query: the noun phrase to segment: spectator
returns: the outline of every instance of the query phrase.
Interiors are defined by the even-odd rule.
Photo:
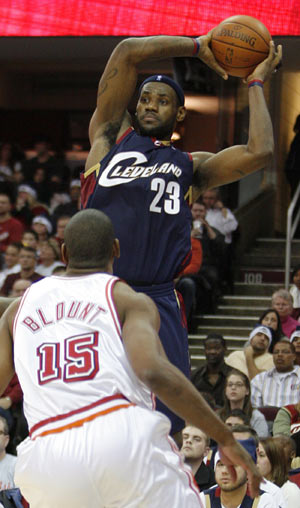
[[[21,167],[21,161],[24,157],[22,153],[18,150],[16,146],[9,142],[1,143],[0,150],[0,180],[5,181],[13,181],[15,173],[20,173]]]
[[[24,161],[23,166],[23,170],[24,176],[26,181],[32,181],[35,173],[36,169],[41,168],[45,170],[47,179],[50,180],[51,176],[59,171],[62,175],[64,171],[64,166],[61,160],[57,159],[50,151],[50,142],[45,138],[43,137],[35,142],[34,148],[36,152],[36,156],[28,160]]]
[[[0,416],[0,490],[4,490],[16,487],[15,486],[14,481],[14,475],[16,460],[17,460],[16,456],[6,453],[6,449],[8,445],[9,441],[9,430],[7,422],[4,417]]]
[[[275,508],[275,504],[270,494],[263,492],[253,500],[249,495],[247,483],[247,475],[244,469],[240,466],[234,466],[236,476],[234,480],[232,474],[222,459],[218,451],[215,457],[215,477],[217,485],[206,490],[200,494],[202,505],[206,508],[237,508],[246,506],[250,508],[256,506],[259,508]],[[255,445],[252,439],[240,441],[240,444],[249,452],[253,459],[255,459]]]
[[[18,378],[16,374],[14,374],[10,382],[0,397],[0,415],[4,417],[7,420],[10,431],[13,427],[14,423],[13,411],[19,406],[23,399],[23,394],[19,382]]]
[[[9,244],[15,242],[20,242],[23,231],[23,226],[17,219],[13,218],[11,213],[12,209],[12,199],[8,193],[0,192],[0,251],[4,252]]]
[[[22,244],[18,242],[14,242],[9,244],[6,250],[4,255],[5,267],[1,270],[0,275],[0,288],[1,288],[7,275],[14,273],[20,272],[19,255]]]
[[[62,245],[64,241],[64,231],[67,224],[70,220],[71,217],[69,216],[63,215],[58,218],[56,225],[56,233],[53,238],[57,243],[60,251]]]
[[[296,329],[292,334],[290,338],[290,341],[293,345],[295,349],[295,353],[296,357],[295,361],[295,365],[300,365],[300,326],[299,324],[296,328]]]
[[[296,404],[292,404],[281,407],[277,413],[274,421],[273,430],[273,436],[285,436],[289,438],[291,437],[293,442],[295,446],[296,452],[294,456],[300,457],[300,404],[299,402]],[[299,487],[300,485],[300,469],[299,471],[299,477],[296,482]]]
[[[264,437],[269,435],[268,426],[264,416],[259,410],[253,408],[251,402],[251,386],[248,377],[242,372],[233,369],[229,373],[226,378],[224,398],[224,404],[219,413],[219,415],[224,422],[232,411],[237,409],[242,410],[248,419],[251,426],[259,436]]]
[[[60,216],[69,216],[71,217],[80,210],[80,194],[81,184],[79,178],[71,180],[69,189],[70,201],[64,204],[60,204],[53,210],[52,215],[53,223],[55,224]]]
[[[9,295],[11,297],[22,297],[25,292],[31,284],[31,282],[30,280],[22,279],[17,279],[13,284],[12,289]]]
[[[25,279],[34,282],[43,278],[42,276],[35,272],[36,262],[36,252],[33,248],[23,246],[20,251],[19,261],[21,268],[20,272],[13,274],[7,276],[1,289],[1,296],[8,296],[10,292],[15,281],[19,279]]]
[[[294,469],[293,466],[293,462],[296,458],[297,452],[297,446],[294,439],[292,437],[282,434],[278,434],[274,436],[275,443],[279,445],[278,446],[284,453],[286,461],[289,478],[290,481],[294,483],[299,487],[300,485],[300,468]],[[300,453],[298,456],[299,457]]]
[[[272,340],[271,344],[269,348],[269,352],[273,352],[274,345],[284,336],[282,330],[281,326],[281,322],[279,314],[276,309],[269,308],[264,311],[259,318],[258,323],[268,327],[273,330],[272,336]]]
[[[224,403],[224,391],[227,373],[232,369],[225,363],[224,358],[226,351],[226,342],[222,335],[212,333],[208,335],[204,341],[204,348],[206,359],[206,363],[192,372],[191,376],[191,380],[195,387],[201,392],[208,392],[212,394],[218,407],[222,407]]]
[[[25,230],[22,236],[22,243],[24,246],[28,246],[33,248],[33,249],[37,250],[38,246],[38,234],[34,231],[30,229],[31,230]]]
[[[191,259],[189,263],[185,268],[176,281],[176,290],[178,290],[182,296],[184,302],[186,317],[188,325],[189,331],[191,328],[191,320],[193,311],[196,305],[197,283],[197,274],[201,266],[202,260],[202,247],[200,242],[195,238],[191,238],[191,246],[192,254]],[[58,222],[59,225],[60,218]]]
[[[291,286],[289,291],[292,297],[293,301],[293,310],[294,308],[293,314],[292,314],[294,318],[298,318],[299,317],[300,309],[300,265],[297,265],[294,269],[292,273],[291,278],[293,285]]]
[[[249,337],[249,345],[245,347],[243,351],[234,351],[225,360],[226,364],[234,368],[239,370],[249,377],[250,380],[262,371],[270,369],[274,366],[272,355],[268,351],[269,348],[272,341],[272,329],[266,326],[257,325],[252,330]]]
[[[37,201],[37,193],[35,189],[31,186],[27,184],[23,184],[18,187],[18,193],[16,203],[16,210],[14,214],[15,217],[22,222],[25,228],[31,227],[32,219],[36,216],[48,214],[48,210],[46,205],[41,203]]]
[[[231,428],[232,428],[238,425],[249,425],[250,423],[248,416],[245,413],[242,409],[237,408],[230,411],[228,415],[225,419],[224,421],[227,426]]]
[[[232,287],[232,268],[233,260],[232,237],[232,233],[238,229],[238,223],[232,212],[227,208],[224,205],[220,198],[219,191],[216,189],[213,189],[206,191],[202,194],[202,198],[207,210],[206,219],[210,226],[214,227],[224,235],[225,239],[225,245],[223,259],[221,278],[222,282],[228,285],[230,290]]]
[[[37,194],[37,199],[42,203],[48,205],[50,204],[51,190],[45,169],[45,168],[41,167],[37,167],[34,172],[32,181],[28,183],[30,183],[30,184],[35,190]]]
[[[203,431],[198,428],[188,424],[182,431],[182,435],[183,443],[181,449],[181,453],[184,457],[184,461],[190,466],[195,479],[200,491],[207,489],[215,484],[215,479],[213,471],[211,468],[206,466],[203,460],[207,455],[209,451],[210,439]]]
[[[38,239],[37,252],[39,258],[41,248],[44,241],[46,241],[49,239],[52,232],[52,225],[50,221],[46,216],[41,215],[36,217],[35,217],[32,222],[32,228],[38,236]]]
[[[285,336],[290,337],[293,332],[296,328],[299,323],[294,319],[291,316],[293,309],[293,300],[291,295],[286,289],[280,289],[272,294],[272,307],[278,311],[280,317],[282,329]]]
[[[52,275],[53,270],[58,266],[62,266],[62,262],[59,261],[60,255],[58,246],[55,240],[50,240],[42,242],[40,252],[40,262],[36,268],[36,273],[44,277]]]
[[[191,236],[200,240],[202,247],[203,254],[202,265],[199,273],[198,282],[198,290],[199,294],[198,301],[201,310],[206,311],[214,311],[220,292],[220,278],[221,266],[223,262],[224,246],[224,236],[216,229],[210,226],[206,219],[206,205],[198,200],[194,202],[191,209],[193,221]],[[208,309],[207,307],[208,300],[210,304]]]
[[[258,408],[266,406],[270,406],[279,408],[289,404],[296,404],[299,400],[300,378],[300,366],[294,366],[295,356],[295,350],[293,345],[286,339],[281,339],[274,347],[273,354],[274,368],[270,370],[261,373],[254,377],[251,382],[251,400],[253,407]]]
[[[260,440],[258,448],[257,463],[259,469],[262,475],[268,480],[273,482],[282,489],[287,508],[300,508],[300,491],[296,484],[289,481],[287,465],[284,454],[282,455],[281,450],[278,446],[278,442],[271,437],[268,437]]]
[[[281,488],[265,478],[264,478],[260,485],[260,490],[264,491],[271,495],[275,504],[277,508],[286,508],[286,503]],[[243,425],[239,425],[232,428],[232,432],[235,439],[240,440],[251,440],[254,442],[255,450],[256,450],[255,455],[253,453],[253,460],[257,461],[257,452],[259,441],[259,439],[255,431],[250,427]]]

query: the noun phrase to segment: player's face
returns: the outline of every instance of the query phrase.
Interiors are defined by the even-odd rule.
[[[202,459],[207,453],[208,449],[206,437],[204,433],[199,429],[192,426],[188,426],[183,429],[182,434],[182,438],[183,442],[182,446],[181,451],[186,459]]]
[[[229,492],[233,491],[244,485],[247,481],[247,475],[241,466],[234,466],[236,473],[236,479],[233,481],[227,468],[223,463],[219,460],[216,465],[215,472],[215,479],[217,483],[223,491]]]
[[[260,442],[259,445],[257,449],[257,466],[262,476],[263,476],[268,479],[268,475],[269,477],[271,473],[271,465],[264,448]]]
[[[170,139],[176,123],[178,110],[177,97],[175,91],[169,86],[164,83],[152,82],[145,84],[141,92],[138,102],[136,112],[136,117],[139,131],[142,136],[152,136],[161,139]]]

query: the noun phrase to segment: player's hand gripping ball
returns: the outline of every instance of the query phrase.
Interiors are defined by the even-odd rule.
[[[213,29],[211,40],[211,48],[216,60],[229,75],[245,78],[252,73],[256,66],[268,56],[269,52],[269,44],[271,36],[268,30],[262,22],[250,16],[242,15],[237,15],[226,19]]]

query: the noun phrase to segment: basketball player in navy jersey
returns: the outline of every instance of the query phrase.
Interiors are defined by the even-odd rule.
[[[189,260],[191,214],[184,197],[190,185],[196,185],[202,191],[234,181],[269,164],[273,151],[273,138],[271,121],[267,110],[262,87],[281,60],[281,46],[276,50],[273,42],[270,43],[269,55],[265,61],[259,64],[248,79],[250,116],[248,145],[235,146],[214,154],[205,152],[185,153],[172,147],[170,140],[176,123],[185,118],[184,93],[176,82],[166,76],[156,75],[145,80],[140,88],[136,111],[137,131],[132,128],[132,121],[127,109],[136,87],[138,75],[138,65],[146,60],[170,57],[188,57],[193,55],[203,61],[226,80],[227,74],[216,62],[210,48],[211,34],[196,38],[160,36],[128,39],[117,45],[108,62],[99,83],[97,106],[90,123],[89,132],[91,146],[82,180],[82,207],[103,210],[111,219],[121,246],[121,256],[114,266],[114,273],[126,281],[137,291],[146,292],[157,304],[161,318],[160,336],[168,358],[189,377],[189,365],[187,332],[174,289],[173,280]],[[184,422],[158,402],[158,408],[171,418],[173,435],[184,427]]]

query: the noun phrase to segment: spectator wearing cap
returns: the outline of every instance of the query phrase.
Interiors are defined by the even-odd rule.
[[[295,353],[296,357],[294,364],[300,366],[300,324],[292,334],[290,338],[290,341],[293,345],[295,349]],[[300,395],[299,398],[300,400]]]
[[[35,189],[31,186],[27,184],[19,184],[14,215],[15,217],[22,222],[25,228],[29,228],[31,224],[33,217],[39,215],[48,213],[47,207],[37,201],[37,193]]]
[[[219,451],[217,451],[214,462],[215,476],[217,485],[208,489],[203,491],[200,496],[203,508],[252,508],[256,507],[261,508],[275,508],[276,505],[271,495],[264,491],[260,490],[259,496],[254,499],[250,497],[247,481],[247,473],[240,465],[234,465],[235,474],[235,478],[232,477],[232,472],[223,461]],[[247,450],[254,462],[256,461],[256,442],[252,438],[239,441],[242,446]]]
[[[54,210],[52,214],[52,220],[53,224],[56,224],[59,217],[63,216],[67,216],[71,217],[80,210],[80,192],[81,184],[79,179],[72,179],[69,188],[70,202],[63,204],[57,206]]]
[[[37,273],[45,277],[52,275],[54,269],[58,266],[64,266],[61,261],[59,261],[60,256],[59,255],[59,249],[57,244],[53,238],[49,240],[45,241],[41,244],[40,255],[40,263],[37,265],[36,270]]]
[[[8,275],[5,280],[3,285],[1,289],[1,296],[9,296],[13,286],[14,282],[19,279],[24,279],[32,281],[30,282],[35,282],[43,278],[42,276],[38,274],[35,270],[37,257],[36,252],[33,248],[24,246],[20,249],[19,260],[21,270],[17,273]]]
[[[287,339],[282,339],[275,344],[273,351],[274,368],[260,373],[251,380],[251,400],[253,407],[258,408],[268,406],[272,406],[278,408],[291,404],[296,404],[299,402],[300,384],[300,366],[294,365],[295,357],[295,349],[293,344]]]
[[[224,403],[224,393],[226,378],[227,375],[232,368],[224,362],[224,357],[226,353],[226,342],[222,335],[213,333],[208,335],[204,341],[204,350],[206,358],[206,363],[193,371],[190,379],[199,392],[209,392],[214,398],[217,406],[222,407]]]
[[[272,355],[268,351],[272,341],[272,329],[266,326],[258,325],[251,331],[249,338],[249,345],[244,348],[244,350],[232,352],[226,359],[225,361],[227,365],[244,373],[250,380],[259,373],[274,367],[273,359]]]
[[[38,246],[37,251],[39,256],[41,248],[43,242],[48,240],[52,232],[52,225],[49,219],[43,215],[39,215],[33,219],[32,224],[31,226],[32,230],[36,232],[38,236]]]

